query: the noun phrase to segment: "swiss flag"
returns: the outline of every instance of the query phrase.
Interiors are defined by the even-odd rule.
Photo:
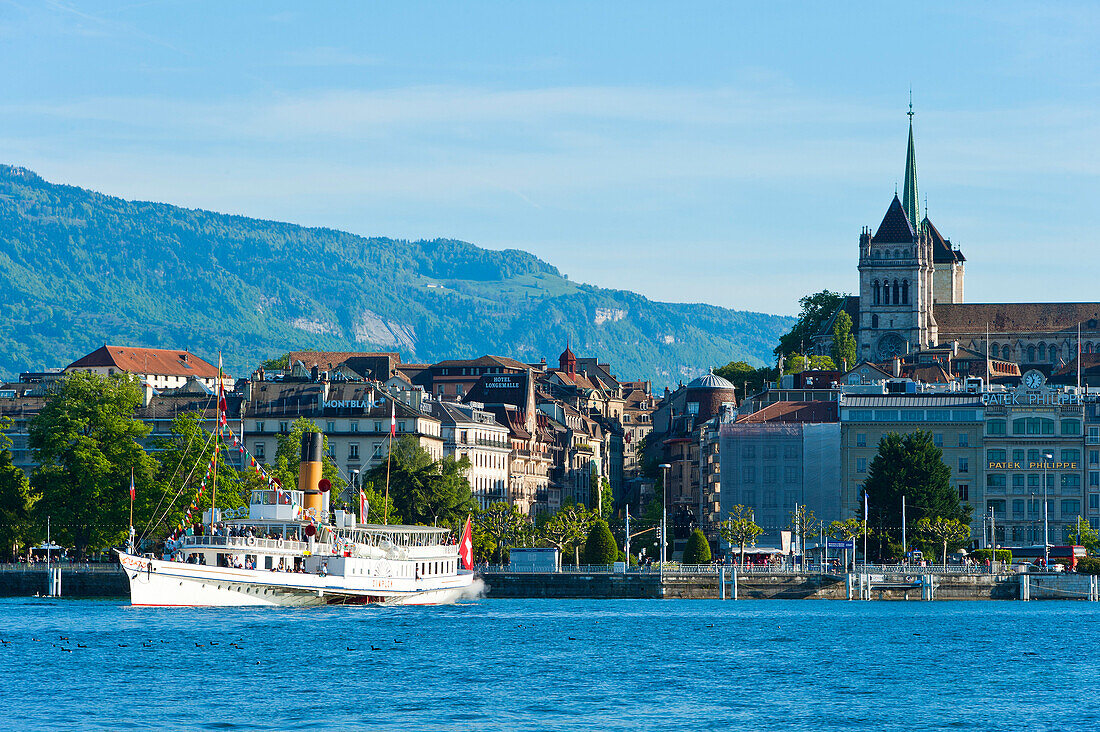
[[[473,564],[472,529],[470,517],[467,519],[459,546],[459,555],[462,560],[465,570],[473,570]]]
[[[391,438],[395,436],[396,432],[395,404],[395,402],[391,400],[391,417],[390,434]]]
[[[364,490],[360,490],[360,524],[367,524],[368,508],[368,504]]]

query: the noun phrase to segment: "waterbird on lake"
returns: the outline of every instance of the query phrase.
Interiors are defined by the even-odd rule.
[[[394,639],[394,642],[395,644],[399,643],[403,643],[403,641],[396,639]]]
[[[357,650],[357,649],[350,647],[346,647],[346,650],[349,651],[353,651]]]
[[[373,647],[375,646],[371,645],[371,650],[373,651],[377,651],[382,650],[382,649],[378,647]]]
[[[79,644],[78,642],[77,647],[80,648],[86,648],[89,647],[85,644]]]
[[[66,641],[70,639],[68,637],[60,636],[59,636],[59,640]]]

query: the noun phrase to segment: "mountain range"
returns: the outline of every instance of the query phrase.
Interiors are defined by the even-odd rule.
[[[76,187],[50,183],[25,168],[0,165],[0,303],[6,316],[0,319],[0,376],[65,365],[105,343],[187,349],[211,361],[220,350],[231,373],[244,376],[262,361],[293,349],[398,351],[407,363],[496,354],[531,362],[555,360],[569,340],[575,353],[609,362],[620,379],[653,379],[655,386],[674,384],[734,359],[760,365],[770,361],[772,348],[794,318],[695,304],[658,303],[633,292],[601,288],[572,281],[553,266],[521,250],[488,250],[457,240],[405,241],[183,208],[161,203],[129,201]]]

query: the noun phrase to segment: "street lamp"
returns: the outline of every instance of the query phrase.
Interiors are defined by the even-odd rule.
[[[1049,571],[1049,566],[1048,511],[1047,488],[1047,481],[1048,461],[1053,459],[1053,455],[1050,451],[1043,454],[1044,460],[1043,464],[1044,468],[1043,491],[1044,502],[1043,507],[1044,541],[1044,571]]]
[[[663,463],[658,466],[663,471],[662,496],[661,538],[659,548],[660,552],[659,556],[660,566],[663,573],[663,568],[666,558],[667,527],[666,516],[666,508],[668,484],[668,472],[671,467],[670,463]]]

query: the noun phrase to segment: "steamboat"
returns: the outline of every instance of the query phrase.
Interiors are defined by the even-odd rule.
[[[322,435],[315,433],[303,434],[298,491],[277,487],[252,491],[246,511],[220,521],[218,512],[212,508],[199,525],[168,541],[161,557],[137,554],[131,547],[119,552],[119,561],[129,580],[132,606],[315,606],[333,604],[446,604],[478,595],[479,585],[472,571],[472,548],[469,520],[459,542],[453,540],[449,529],[422,526],[372,525],[359,522],[351,511],[328,512],[328,482],[321,477]],[[367,507],[360,501],[360,516],[367,515]]]

